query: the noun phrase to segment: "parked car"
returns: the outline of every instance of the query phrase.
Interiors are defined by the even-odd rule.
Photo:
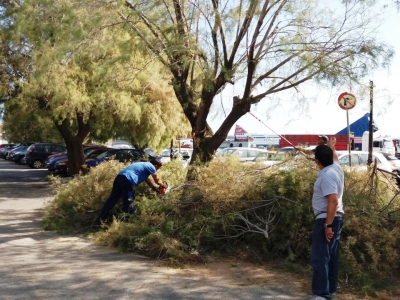
[[[389,162],[392,165],[393,171],[398,172],[396,173],[400,174],[400,159],[398,159],[395,155],[391,155],[387,153],[380,152]]]
[[[368,151],[352,151],[351,154],[351,167],[358,169],[366,169],[368,164]],[[393,172],[393,168],[390,162],[386,159],[384,155],[378,152],[372,152],[373,162],[377,161],[377,167],[381,169],[389,172]],[[341,166],[346,167],[350,167],[350,157],[348,151],[338,151],[338,159]]]
[[[16,144],[0,144],[0,149],[7,147],[12,147]]]
[[[267,160],[271,153],[270,151],[262,149],[250,147],[229,147],[219,151],[216,155],[220,158],[222,158],[232,156],[237,156],[241,162],[258,161],[256,160],[260,161],[263,159]]]
[[[9,160],[16,162],[14,163],[19,163],[21,159],[25,156],[26,151],[29,146],[30,145],[21,145],[21,146],[14,148],[9,151],[8,152],[6,159]]]
[[[50,172],[54,172],[55,170],[55,164],[56,162],[67,158],[67,152],[61,152],[63,153],[59,153],[51,155],[45,160],[45,164],[48,171]]]
[[[278,149],[277,152],[277,154],[284,152],[282,153],[288,153],[294,156],[295,155],[296,155],[298,151],[292,146],[286,146],[288,147],[283,147]],[[315,146],[313,147],[307,147],[307,151],[308,149],[309,148],[315,148]]]
[[[35,169],[41,168],[45,166],[45,161],[47,157],[53,154],[64,152],[66,151],[66,147],[64,145],[52,143],[35,143],[30,146],[27,150],[24,158],[23,159],[24,163],[28,165],[32,168],[37,168]]]
[[[106,147],[101,147],[99,148],[94,148],[88,149],[87,153],[84,153],[85,160],[86,160],[92,159],[105,152],[111,149]],[[59,174],[68,174],[68,160],[69,159],[65,158],[56,162],[54,168],[55,168],[54,173]]]
[[[0,158],[2,158],[6,159],[7,156],[9,151],[20,146],[22,144],[20,143],[16,144],[11,144],[8,146],[6,146],[0,149]]]
[[[7,151],[7,153],[5,155],[4,159],[12,161],[13,159],[14,154],[17,150],[18,151],[19,148],[23,146],[21,144],[20,146],[14,147]]]
[[[279,164],[285,161],[293,158],[294,156],[291,151],[278,151],[275,153],[270,155],[268,159],[263,161],[263,165],[267,166],[271,166],[277,164]]]
[[[147,155],[144,151],[136,149],[128,149],[123,148],[119,149],[111,149],[101,154],[95,158],[91,159],[86,162],[87,167],[90,168],[94,167],[107,160],[112,159],[119,160],[117,161],[124,162],[129,162],[145,160]]]
[[[180,148],[182,149],[176,148],[168,148],[164,149],[161,155],[161,160],[164,164],[171,161],[171,149],[172,151],[172,158],[174,159],[178,159],[184,161],[183,163],[190,161],[191,155],[192,157],[193,149],[191,148]]]
[[[174,148],[172,150],[169,148],[165,148],[161,154],[161,161],[164,163],[170,162],[171,160],[171,151],[172,151],[172,157],[174,157],[177,152],[177,150],[178,149]]]
[[[66,154],[64,157],[55,158],[52,162],[49,161],[49,165],[47,168],[48,170],[57,174],[68,174],[68,159]],[[83,153],[85,159],[89,159],[97,157],[100,154],[106,152],[106,151],[112,149],[101,145],[96,145],[94,146],[84,146]],[[54,162],[54,166],[50,166],[53,164]],[[48,157],[51,159],[51,156]]]

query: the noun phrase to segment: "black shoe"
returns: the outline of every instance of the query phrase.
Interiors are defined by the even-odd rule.
[[[99,218],[98,218],[93,222],[91,227],[94,228],[101,228],[102,224],[103,224],[107,223],[103,220]]]

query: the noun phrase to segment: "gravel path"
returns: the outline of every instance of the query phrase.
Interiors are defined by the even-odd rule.
[[[98,299],[114,300],[131,299],[139,300],[143,299],[211,299],[289,299],[294,300],[307,299],[307,294],[301,291],[301,285],[287,279],[285,274],[270,273],[264,268],[258,268],[249,264],[226,262],[218,262],[204,266],[199,266],[182,269],[167,268],[161,263],[138,255],[128,254],[120,254],[116,250],[97,246],[84,236],[61,236],[54,232],[41,232],[40,225],[44,203],[52,199],[50,190],[46,182],[47,170],[34,170],[1,159],[0,164],[0,299],[31,299],[77,299],[81,300]]]

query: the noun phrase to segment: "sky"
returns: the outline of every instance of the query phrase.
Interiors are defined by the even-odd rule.
[[[350,124],[370,112],[370,98],[368,94],[362,97],[356,93],[345,88],[340,92],[304,85],[299,89],[308,90],[310,97],[314,97],[318,100],[310,100],[306,106],[299,106],[296,100],[284,100],[276,107],[271,107],[271,103],[263,102],[259,103],[257,107],[252,107],[251,112],[254,116],[247,114],[236,123],[250,133],[267,134],[335,134],[347,126],[347,112],[339,107],[338,102],[338,96],[343,92],[353,93],[357,100],[356,106],[348,112],[348,119]],[[394,7],[390,11],[387,19],[378,29],[378,38],[393,46],[395,51],[395,56],[389,69],[375,71],[364,79],[366,87],[372,80],[374,85],[373,104],[373,118],[381,133],[400,137],[400,17],[400,13]],[[219,112],[218,116],[212,113],[208,120],[209,124],[214,131],[218,129],[224,118]],[[229,90],[226,94],[230,98],[235,92]],[[235,125],[228,134],[233,135]],[[224,107],[228,112],[230,108]],[[219,97],[227,97],[222,95]]]

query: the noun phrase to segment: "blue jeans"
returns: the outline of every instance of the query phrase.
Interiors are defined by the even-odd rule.
[[[325,237],[325,231],[324,224],[326,220],[325,218],[316,219],[313,230],[311,256],[311,264],[313,268],[312,290],[313,294],[323,297],[328,298],[330,293],[335,293],[337,289],[337,285],[339,266],[339,259],[340,237],[344,221],[342,217],[336,216],[332,224],[332,228],[334,235],[329,244]]]
[[[135,184],[133,184],[123,175],[117,175],[113,183],[113,187],[111,193],[111,194],[105,203],[103,208],[100,214],[99,218],[101,221],[105,221],[109,213],[121,197],[123,198],[123,208],[122,210],[126,213],[133,213],[133,200],[132,202],[128,200],[130,198],[135,199]]]

